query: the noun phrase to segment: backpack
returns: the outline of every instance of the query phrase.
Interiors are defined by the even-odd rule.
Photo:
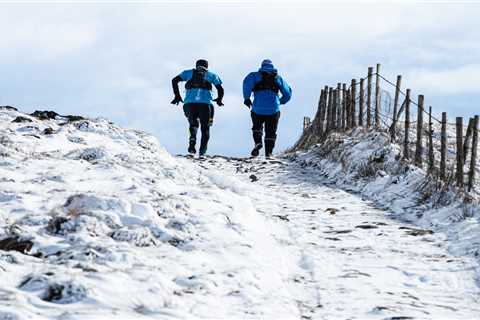
[[[185,88],[189,90],[190,89],[201,89],[212,90],[212,84],[206,80],[207,70],[206,70],[202,68],[197,68],[199,69],[193,69],[192,78],[186,82]]]
[[[274,92],[277,95],[280,89],[278,85],[276,80],[277,78],[277,74],[275,73],[261,72],[262,77],[260,81],[256,83],[253,89],[254,92],[264,90],[270,90]]]

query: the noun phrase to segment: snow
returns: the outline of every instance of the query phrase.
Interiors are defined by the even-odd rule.
[[[478,225],[474,220],[457,235],[461,240],[456,241],[449,232],[430,232],[430,227],[399,221],[398,214],[410,199],[398,197],[394,209],[380,209],[357,193],[346,193],[347,183],[337,185],[320,167],[339,177],[345,171],[334,161],[321,162],[313,152],[295,155],[295,160],[281,159],[274,161],[231,159],[223,157],[194,160],[170,156],[152,136],[139,131],[121,128],[105,119],[87,119],[72,121],[62,118],[42,120],[11,110],[0,109],[0,240],[9,237],[32,241],[34,246],[28,254],[12,251],[0,251],[0,319],[198,319],[202,318],[241,319],[388,319],[401,316],[419,319],[471,319],[480,317],[477,260],[450,248],[457,243],[472,240],[467,237]],[[373,199],[390,175],[386,165],[384,177],[371,183],[369,198]],[[377,156],[395,163],[391,151]],[[18,116],[32,119],[27,123],[11,123]],[[439,211],[439,216],[450,217],[449,212]],[[45,128],[52,128],[53,134],[43,134]],[[369,145],[362,145],[364,152],[369,151]],[[420,179],[412,173],[411,180]]]

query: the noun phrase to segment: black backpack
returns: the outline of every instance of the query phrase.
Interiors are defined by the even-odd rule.
[[[206,80],[206,78],[207,70],[203,69],[204,68],[200,68],[198,69],[193,69],[193,71],[192,78],[186,82],[185,88],[188,89],[193,89],[197,88],[201,89],[212,90],[212,84]]]
[[[254,93],[255,91],[266,90],[270,90],[274,92],[277,95],[280,89],[276,81],[277,75],[276,73],[261,72],[262,78],[259,82],[256,83],[253,89]]]

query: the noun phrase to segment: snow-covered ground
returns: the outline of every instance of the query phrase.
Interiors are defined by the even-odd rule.
[[[400,222],[393,211],[377,209],[359,196],[342,191],[314,166],[305,166],[305,162],[287,160],[268,162],[216,157],[201,162],[169,155],[154,138],[144,133],[120,128],[103,119],[71,121],[58,117],[54,120],[42,120],[10,110],[1,109],[0,117],[0,240],[8,238],[33,244],[27,255],[14,251],[0,251],[0,319],[179,319],[210,318],[247,319],[419,319],[475,319],[480,317],[480,290],[477,284],[478,265],[475,259],[449,253],[445,235]],[[26,122],[11,122],[18,116],[31,119]]]

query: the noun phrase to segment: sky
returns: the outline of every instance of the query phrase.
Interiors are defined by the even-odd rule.
[[[226,94],[223,107],[217,107],[215,120],[211,131],[210,154],[247,155],[253,146],[249,111],[243,104],[241,87],[243,79],[249,72],[257,70],[262,60],[268,58],[273,61],[282,76],[293,88],[292,101],[282,108],[276,152],[294,144],[301,133],[303,116],[314,116],[321,88],[365,76],[368,67],[381,62],[383,75],[393,81],[398,73],[402,75],[404,88],[411,88],[414,95],[425,94],[426,105],[432,105],[436,114],[447,110],[449,117],[479,114],[480,54],[480,2],[386,1],[359,1],[355,2],[289,1],[142,1],[32,2],[0,3],[0,105],[12,105],[26,112],[42,109],[54,110],[62,114],[74,114],[107,118],[120,125],[146,131],[156,136],[171,154],[186,153],[188,138],[188,125],[181,108],[170,104],[173,97],[171,79],[185,69],[191,69],[198,58],[207,58],[211,69],[223,79]]]

